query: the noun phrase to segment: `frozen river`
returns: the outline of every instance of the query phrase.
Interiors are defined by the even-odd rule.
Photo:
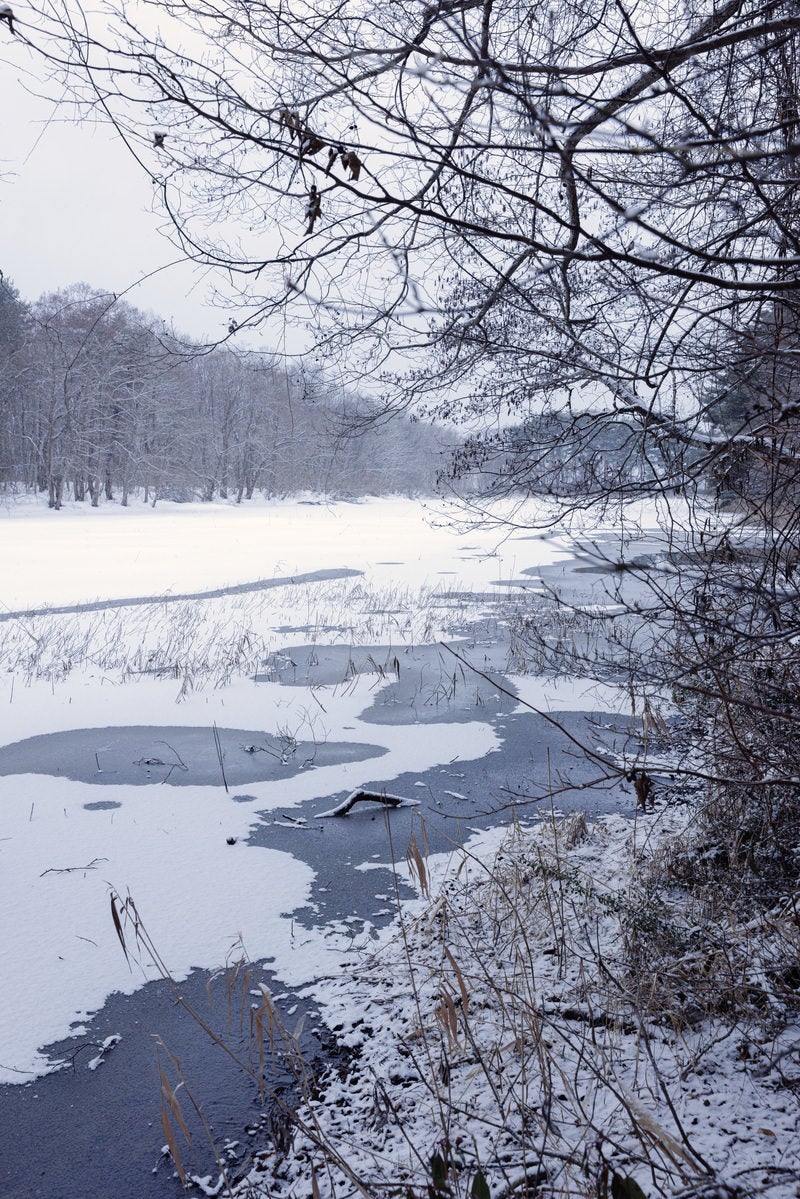
[[[431,852],[446,850],[476,828],[499,822],[512,799],[533,815],[543,779],[564,776],[558,806],[587,805],[581,787],[593,774],[568,741],[628,703],[613,687],[511,675],[499,602],[535,603],[542,579],[586,588],[565,536],[532,537],[529,531],[455,530],[447,513],[397,499],[340,505],[300,504],[51,512],[29,505],[0,514],[5,620],[1,625],[0,876],[3,1022],[0,1037],[1,1192],[4,1196],[76,1194],[122,1199],[175,1191],[165,1163],[153,1174],[163,1142],[153,1033],[180,1057],[221,1139],[238,1140],[231,1159],[249,1150],[245,1124],[259,1120],[255,1094],[174,1003],[146,951],[125,957],[111,918],[109,896],[132,897],[161,959],[202,1006],[210,974],[243,953],[293,1014],[307,1010],[307,1052],[324,1051],[325,984],[395,910],[394,857],[403,860],[410,832],[424,819]],[[320,815],[359,786],[401,795],[408,803],[385,817],[365,804],[340,821]],[[592,793],[597,811],[632,802],[618,791]],[[211,986],[216,1015],[225,1024],[224,982]],[[563,733],[514,696],[543,711],[559,711]],[[197,1147],[198,1170],[209,1164],[210,1150]]]

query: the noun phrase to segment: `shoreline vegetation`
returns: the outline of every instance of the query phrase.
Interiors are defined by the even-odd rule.
[[[459,1196],[608,1195],[639,1199],[641,1195],[796,1195],[799,1160],[793,1058],[797,1030],[783,1025],[784,1000],[767,987],[755,998],[754,967],[778,937],[796,937],[793,912],[784,908],[746,926],[730,921],[725,933],[731,956],[718,991],[702,946],[661,975],[635,968],[636,947],[654,936],[656,922],[692,937],[690,904],[678,890],[664,902],[663,862],[692,840],[692,807],[679,806],[636,817],[550,817],[480,837],[462,851],[427,862],[413,844],[408,867],[421,895],[400,905],[397,919],[374,951],[354,959],[326,1003],[340,1043],[353,1051],[348,1065],[335,1064],[293,1115],[289,1144],[258,1150],[246,1179],[231,1188],[238,1197],[341,1195]],[[731,1010],[726,1002],[735,986],[750,986],[750,1000]],[[691,998],[693,976],[701,983]]]

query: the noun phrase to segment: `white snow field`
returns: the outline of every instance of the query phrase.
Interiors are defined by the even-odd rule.
[[[333,568],[367,569],[374,586],[424,586],[449,578],[471,588],[481,588],[521,566],[556,561],[565,551],[558,538],[523,543],[513,535],[506,543],[498,529],[455,532],[449,523],[460,516],[440,504],[391,497],[350,503],[292,500],[239,505],[189,503],[131,507],[71,505],[56,513],[26,498],[0,509],[3,561],[2,604],[11,609],[59,605],[109,598],[191,592]]]

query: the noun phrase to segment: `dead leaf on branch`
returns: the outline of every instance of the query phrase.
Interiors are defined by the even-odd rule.
[[[289,131],[290,140],[298,142],[298,157],[301,163],[306,158],[318,154],[322,149],[328,148],[327,172],[331,172],[338,159],[348,173],[351,181],[359,181],[363,162],[356,152],[339,143],[332,144],[309,127],[301,118],[297,110],[282,107],[278,112],[278,124]],[[312,234],[317,220],[321,213],[321,197],[315,185],[311,184],[305,216],[307,224],[305,232],[307,236]]]
[[[302,133],[300,141],[299,152],[301,159],[307,156],[316,154],[326,147],[327,143],[317,135],[306,129]]]
[[[290,132],[290,136],[301,133],[303,127],[299,115],[295,110],[291,110],[287,108],[281,108],[278,113],[278,120],[280,125],[288,128]]]
[[[355,151],[340,154],[342,163],[350,172],[351,179],[355,181],[359,180],[362,163]]]
[[[338,157],[345,169],[349,171],[351,180],[357,181],[360,176],[362,162],[356,152],[338,145],[329,149],[327,168],[330,172],[335,165]]]
[[[314,230],[314,226],[317,219],[321,213],[321,197],[315,185],[312,184],[309,194],[306,212],[307,225],[306,230],[306,235],[312,234]]]
[[[330,144],[309,127],[301,118],[297,111],[286,108],[281,108],[278,113],[278,121],[280,126],[288,129],[291,141],[297,140],[299,156],[302,159],[316,154]]]

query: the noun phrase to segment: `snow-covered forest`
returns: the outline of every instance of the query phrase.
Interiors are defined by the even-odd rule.
[[[271,355],[239,351],[232,339],[214,349],[193,344],[164,327],[164,322],[140,312],[113,296],[79,285],[25,305],[9,279],[0,283],[0,488],[44,492],[53,508],[72,498],[96,506],[103,500],[115,500],[125,506],[132,494],[145,501],[229,498],[239,501],[258,495],[280,496],[308,490],[341,496],[432,491],[445,438],[425,425],[404,420],[378,433],[368,426],[355,435],[352,424],[369,413],[369,402],[355,392],[348,393],[323,373]]]

